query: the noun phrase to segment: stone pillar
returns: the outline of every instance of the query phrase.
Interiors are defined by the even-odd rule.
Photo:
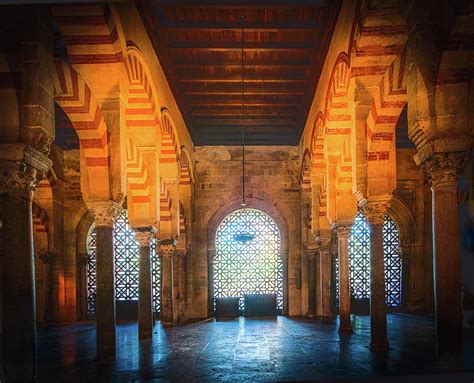
[[[176,252],[177,256],[178,268],[178,285],[177,304],[178,305],[177,312],[177,322],[182,324],[185,320],[186,300],[186,262],[188,251],[187,249],[178,249]]]
[[[316,284],[316,257],[318,250],[315,248],[307,248],[306,250],[308,262],[308,287],[309,291],[308,298],[308,315],[311,317],[315,317],[317,314],[317,307]]]
[[[87,272],[88,254],[78,254],[77,259],[78,274],[77,281],[77,287],[76,291],[78,299],[78,320],[87,320]]]
[[[113,239],[113,226],[116,218],[120,212],[121,208],[121,204],[111,201],[91,204],[90,212],[95,222],[96,236],[96,278],[97,284],[96,307],[96,312],[97,332],[96,336],[97,352],[97,359],[103,359],[115,356],[116,348],[116,332],[115,287]]]
[[[468,156],[464,151],[459,153],[438,153],[433,155],[424,165],[430,175],[432,183],[433,248],[434,262],[435,308],[437,352],[439,363],[446,367],[455,367],[462,366],[463,360],[462,354],[463,350],[462,324],[461,287],[461,266],[459,233],[457,211],[457,179],[466,164]]]
[[[389,206],[389,197],[374,201],[369,200],[361,207],[370,227],[370,306],[371,328],[371,349],[376,350],[384,350],[388,349],[386,315],[385,282],[383,239],[383,225],[386,212]]]
[[[176,249],[176,242],[173,240],[159,240],[159,250],[162,257],[162,321],[163,325],[171,325],[173,322],[173,259]]]
[[[331,233],[328,231],[320,233],[318,238],[319,246],[320,273],[319,277],[321,308],[321,312],[320,321],[323,323],[328,323],[332,322],[331,303],[331,284],[332,264],[330,251]]]
[[[283,264],[283,315],[288,315],[289,311],[288,298],[288,275],[289,265],[288,267],[289,259],[289,251],[287,250],[285,251],[281,251],[280,254]]]
[[[1,281],[2,303],[1,313],[2,317],[2,348],[4,375],[6,382],[31,382],[36,381],[36,324],[34,255],[33,238],[32,209],[33,191],[37,181],[48,169],[51,165],[51,161],[41,152],[25,144],[0,144],[0,187],[1,209],[1,240],[0,262],[2,269]]]
[[[216,254],[216,250],[214,249],[210,249],[212,250],[208,250],[207,254],[208,262],[208,317],[213,317],[214,315],[214,261]]]
[[[138,288],[139,292],[138,307],[138,331],[139,339],[146,339],[152,337],[153,321],[152,296],[152,286],[151,263],[151,244],[156,232],[155,228],[149,227],[133,228],[136,232],[136,237],[140,247],[139,252],[139,284]]]
[[[338,244],[339,281],[339,313],[340,321],[339,332],[344,333],[353,333],[352,328],[350,314],[350,289],[349,266],[349,259],[348,242],[352,224],[338,224],[334,226],[337,232]]]
[[[53,274],[52,276],[53,268],[53,264],[56,258],[56,254],[52,251],[47,251],[39,255],[43,265],[43,278],[44,298],[45,296],[44,305],[44,321],[51,321],[54,319],[53,306]]]

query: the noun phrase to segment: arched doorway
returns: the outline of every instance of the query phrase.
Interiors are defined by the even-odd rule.
[[[276,309],[282,313],[284,296],[283,287],[284,283],[283,272],[284,266],[281,257],[281,236],[279,228],[273,219],[267,214],[260,210],[252,208],[242,208],[232,212],[225,217],[217,228],[215,240],[216,255],[213,264],[213,284],[214,298],[238,297],[241,311],[245,311],[244,300],[244,294],[276,294]]]
[[[129,224],[127,212],[125,208],[118,217],[114,224],[113,240],[114,256],[115,278],[115,295],[116,301],[129,302],[138,301],[139,250],[139,245],[135,237],[135,234]],[[88,259],[86,268],[87,290],[87,313],[89,318],[95,318],[96,282],[96,234],[95,225],[93,224],[90,229],[87,239],[87,247]],[[156,242],[153,241],[151,247],[152,276],[153,312],[155,316],[160,313],[161,301],[161,265],[160,258],[156,251]]]

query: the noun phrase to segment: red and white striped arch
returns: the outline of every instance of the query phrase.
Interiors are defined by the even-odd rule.
[[[160,178],[160,238],[170,238],[172,234],[172,220],[171,205],[172,203],[167,186],[163,178]]]
[[[60,30],[63,41],[65,43],[68,53],[68,57],[73,65],[82,64],[105,64],[118,63],[123,60],[123,55],[124,43],[120,40],[121,31],[119,25],[116,24],[113,14],[113,10],[108,3],[98,4],[56,5],[52,7],[53,16]]]
[[[43,209],[37,204],[33,202],[32,207],[32,217],[33,223],[34,235],[40,237],[42,241],[48,241],[48,229],[49,225],[48,216],[45,210]],[[46,243],[48,242],[43,242]]]
[[[107,127],[100,108],[97,103],[88,86],[79,75],[71,66],[60,59],[56,58],[55,63],[56,74],[55,79],[55,100],[67,115],[76,131],[79,138],[81,154],[84,160],[84,167],[81,171],[81,188],[84,194],[92,198],[97,197],[109,197],[109,143]],[[100,179],[102,187],[89,188],[84,178],[87,173],[91,180]]]
[[[149,207],[150,199],[150,182],[148,172],[142,155],[139,149],[135,145],[132,139],[127,140],[126,158],[127,164],[127,176],[130,201],[134,204],[143,204]]]
[[[326,163],[324,146],[325,132],[325,119],[322,112],[318,112],[313,128],[311,143],[311,172],[313,177],[317,179],[318,187],[320,188],[318,205],[319,207],[319,214],[313,214],[314,218],[318,220],[318,217],[326,217],[327,210],[326,209],[327,202],[326,201]],[[316,188],[316,185],[312,186]]]
[[[184,208],[182,203],[180,201],[179,206],[179,227],[180,239],[181,237],[181,236],[186,234],[186,216]]]
[[[168,110],[164,108],[161,112],[161,133],[162,137],[159,164],[160,162],[160,171],[168,177],[179,177],[180,173],[180,146],[174,122]]]

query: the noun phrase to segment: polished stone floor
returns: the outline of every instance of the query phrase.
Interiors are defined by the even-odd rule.
[[[163,382],[180,381],[199,382],[232,381],[239,382],[268,381],[339,380],[380,382],[420,382],[420,374],[429,374],[423,378],[431,382],[474,382],[474,334],[465,334],[465,369],[463,373],[441,371],[435,365],[434,320],[428,317],[398,314],[392,314],[387,317],[391,350],[385,355],[375,355],[368,348],[370,330],[368,317],[353,316],[355,334],[340,336],[337,331],[337,323],[328,325],[319,324],[311,320],[280,317],[273,319],[238,319],[231,321],[220,321],[210,320],[184,326],[164,329],[156,323],[152,340],[139,342],[137,338],[137,323],[118,324],[117,329],[117,359],[104,362],[95,362],[95,327],[93,323],[49,326],[39,329],[38,365],[40,382]]]

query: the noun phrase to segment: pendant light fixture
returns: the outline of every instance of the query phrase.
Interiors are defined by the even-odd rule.
[[[244,80],[245,80],[244,73],[244,22],[245,18],[242,14],[241,19],[241,84],[241,103],[242,107],[241,112],[242,112],[241,119],[241,137],[242,159],[242,200],[241,204],[242,208],[246,208],[245,193],[245,103]],[[240,232],[233,237],[238,242],[245,243],[250,241],[254,239],[255,235],[247,232]]]

